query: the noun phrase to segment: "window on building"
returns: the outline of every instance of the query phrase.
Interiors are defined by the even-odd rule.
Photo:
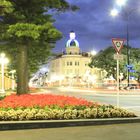
[[[75,66],[79,66],[79,62],[77,60],[75,63]]]
[[[69,66],[69,62],[67,62],[67,66]]]
[[[72,62],[70,62],[70,66],[72,66]]]

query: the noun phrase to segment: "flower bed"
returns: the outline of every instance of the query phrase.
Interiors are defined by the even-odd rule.
[[[24,94],[26,95],[19,95],[21,96],[13,95],[7,96],[7,97],[0,101],[0,120],[38,120],[59,119],[85,119],[102,118],[123,117],[135,117],[135,114],[129,112],[125,110],[118,108],[115,107],[111,105],[103,105],[87,101],[86,100],[73,97],[54,95],[46,95],[42,94],[38,95]]]

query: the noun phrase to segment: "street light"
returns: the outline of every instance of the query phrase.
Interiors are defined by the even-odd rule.
[[[130,56],[129,41],[129,22],[130,16],[134,10],[132,8],[130,11],[130,8],[127,12],[126,10],[125,13],[124,12],[126,19],[126,38],[127,42],[126,40],[127,45],[126,43],[127,49],[127,65],[131,64],[130,63]],[[116,4],[119,6],[124,6],[126,4],[127,0],[116,0]],[[111,14],[110,12],[111,16],[113,16],[114,17],[118,15],[119,11],[117,9],[113,10],[115,9],[111,10]],[[127,73],[127,85],[129,88],[130,79],[129,81],[130,73],[128,68]]]
[[[117,9],[112,9],[110,13],[111,16],[116,17],[118,14],[119,13]]]
[[[5,54],[3,53],[1,53],[0,57],[1,71],[1,92],[0,90],[1,93],[5,93],[4,84],[4,65],[8,63],[9,61],[5,56]]]
[[[126,43],[127,47],[127,65],[131,64],[130,63],[130,56],[129,43],[129,17],[132,11],[130,12],[131,11],[127,11],[125,12],[126,20],[126,33],[127,45]],[[126,4],[127,0],[116,0],[116,4],[119,6],[124,6]],[[129,69],[127,71],[127,78],[128,88],[129,86],[130,81],[129,78],[130,76]]]
[[[127,0],[116,0],[116,4],[119,6],[124,6],[126,4]]]
[[[94,50],[92,50],[91,53],[92,56],[96,55],[98,53]]]

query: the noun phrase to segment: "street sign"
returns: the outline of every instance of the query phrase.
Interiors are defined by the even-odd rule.
[[[120,91],[119,86],[119,60],[123,60],[123,55],[120,55],[119,53],[122,48],[124,43],[124,39],[121,39],[113,38],[112,41],[114,47],[117,53],[114,55],[114,59],[116,59],[117,63],[117,107],[119,107],[119,95],[120,94],[119,91],[120,93],[119,89]]]
[[[133,69],[130,69],[129,72],[134,73],[137,71]]]
[[[133,65],[126,65],[127,68],[133,68]]]
[[[129,78],[130,80],[134,80],[135,78],[135,76],[130,76]]]
[[[113,47],[114,47],[117,53],[119,53],[123,47],[123,45],[125,40],[123,39],[116,38],[112,38]]]
[[[123,60],[124,56],[123,58],[123,55],[119,54],[114,54],[114,59],[117,60]]]

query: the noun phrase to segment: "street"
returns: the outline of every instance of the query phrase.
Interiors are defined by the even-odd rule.
[[[57,88],[53,88],[45,89],[41,90],[45,93],[48,93],[62,95],[74,96],[79,98],[83,98],[88,100],[90,101],[99,102],[105,104],[111,104],[116,106],[117,102],[117,93],[113,92],[109,93],[99,92],[101,91],[90,90],[86,90],[76,89],[68,87],[61,87]],[[120,94],[119,97],[119,102],[120,102],[119,106],[122,108],[124,108],[133,112],[135,112],[136,115],[140,116],[140,92],[135,93],[135,91],[134,90],[134,94],[132,90],[132,93],[129,92],[124,94]]]

